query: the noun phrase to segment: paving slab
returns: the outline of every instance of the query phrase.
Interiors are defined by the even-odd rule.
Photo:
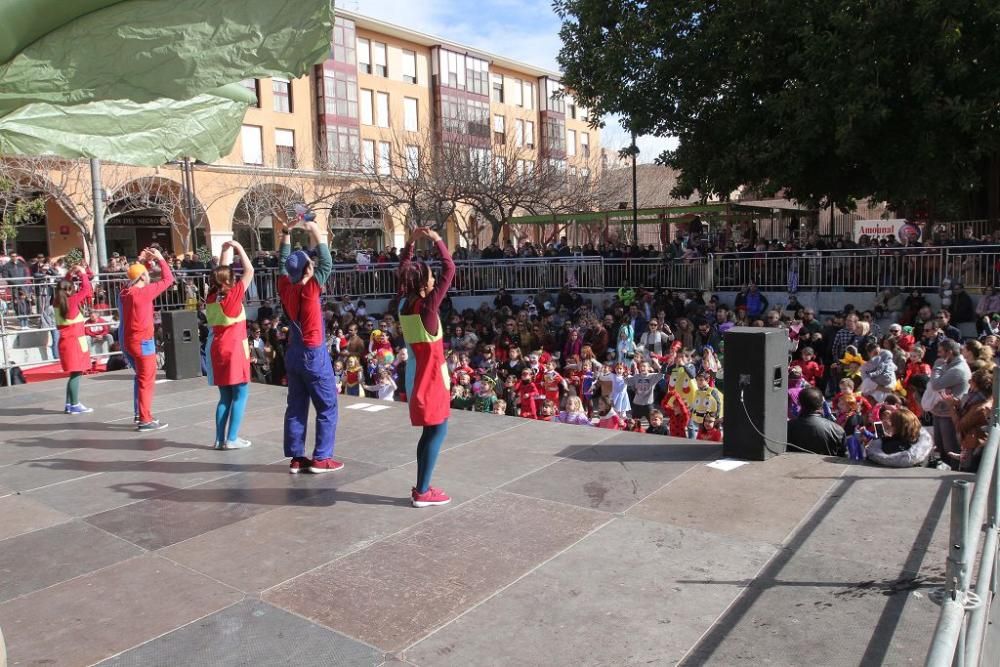
[[[111,656],[238,602],[242,594],[179,566],[154,556],[141,556],[13,600],[0,605],[0,624],[7,642],[8,662],[13,665],[88,665]]]
[[[719,448],[713,445],[666,442],[662,436],[638,434],[622,434],[579,452],[570,452],[570,457],[502,487],[506,491],[609,512],[624,511],[704,460],[716,458]]]
[[[500,593],[404,652],[403,657],[418,665],[475,665],[488,655],[496,665],[669,665],[680,659],[742,590],[743,582],[752,578],[777,549],[770,545],[629,518],[612,521]],[[706,582],[689,583],[696,578]]]
[[[760,462],[751,462],[727,472],[701,464],[628,510],[630,516],[753,540],[781,544],[827,491],[836,484],[840,476],[847,467],[818,456],[787,455]]]
[[[99,667],[175,667],[179,665],[210,665],[214,667],[335,665],[339,667],[375,667],[384,663],[384,653],[258,600],[245,600],[101,663]]]
[[[69,521],[71,517],[32,500],[23,495],[15,494],[5,495],[0,491],[0,541],[13,537],[45,528]],[[4,547],[0,543],[0,553]]]
[[[289,475],[286,462],[276,464],[265,466],[263,471],[233,474],[218,480],[166,493],[152,485],[146,490],[137,489],[132,497],[155,496],[133,504],[90,516],[85,521],[147,549],[156,550],[281,507],[295,507],[322,504],[325,493],[356,480],[380,472],[383,468],[349,460],[342,471],[321,475]],[[239,455],[247,450],[232,452]]]
[[[142,550],[101,530],[77,521],[73,521],[7,539],[0,543],[0,572],[4,573],[0,581],[0,602],[9,600],[141,554]]]
[[[924,665],[940,608],[928,599],[928,593],[943,580],[880,566],[879,561],[865,562],[831,557],[827,554],[801,550],[786,558],[781,558],[749,587],[744,596],[729,609],[682,664],[687,665],[710,665],[724,667],[740,664],[755,665],[843,667],[893,665]]]
[[[609,519],[605,514],[581,508],[494,491],[446,514],[381,541],[265,593],[265,600],[387,651],[398,651],[486,598],[566,548]]]
[[[460,482],[451,482],[442,477],[439,481],[454,498],[451,505],[429,511],[411,508],[408,492],[415,480],[402,470],[391,470],[342,485],[332,493],[321,496],[318,503],[300,507],[284,507],[206,533],[162,550],[164,556],[248,592],[265,590],[347,554],[361,549],[405,528],[460,507],[462,503],[481,494],[484,489]],[[336,486],[336,472],[318,478]]]

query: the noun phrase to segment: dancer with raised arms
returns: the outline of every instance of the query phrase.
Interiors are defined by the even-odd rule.
[[[448,504],[451,498],[441,490],[430,486],[431,477],[442,444],[447,434],[447,424],[450,413],[450,377],[444,354],[442,328],[439,309],[455,276],[455,266],[447,247],[437,232],[427,228],[415,228],[402,254],[398,271],[398,287],[400,323],[408,355],[405,377],[411,424],[423,428],[417,447],[417,484],[411,491],[411,501],[414,508]],[[440,279],[436,280],[430,268],[426,263],[412,259],[414,241],[424,237],[434,242],[441,257],[442,271]]]
[[[291,458],[289,473],[296,474],[301,472],[324,473],[342,469],[344,464],[333,459],[338,413],[338,399],[332,364],[325,342],[325,325],[319,297],[334,265],[328,246],[322,241],[314,214],[306,212],[305,207],[297,207],[300,219],[284,227],[281,244],[281,259],[282,273],[278,281],[278,289],[283,309],[289,320],[289,336],[285,356],[288,389],[284,428],[284,455]],[[308,232],[316,257],[315,263],[304,250],[291,251],[290,230],[297,226]],[[310,401],[316,409],[315,445],[312,460],[304,455]]]
[[[251,441],[238,437],[249,395],[250,369],[250,354],[243,300],[247,289],[254,279],[254,268],[242,245],[235,241],[223,243],[219,264],[212,273],[212,285],[206,299],[205,315],[209,330],[207,342],[208,383],[218,387],[220,396],[215,415],[216,425],[215,449],[227,450],[251,447]],[[234,250],[238,254],[242,268],[242,276],[237,280],[231,265]]]
[[[62,370],[70,374],[67,382],[64,413],[73,415],[93,412],[93,409],[82,404],[79,397],[80,379],[83,373],[91,368],[91,359],[90,350],[84,327],[85,319],[80,306],[93,295],[90,279],[90,269],[82,265],[76,265],[57,285],[51,301],[54,309],[55,323],[59,337],[58,347],[59,359]]]

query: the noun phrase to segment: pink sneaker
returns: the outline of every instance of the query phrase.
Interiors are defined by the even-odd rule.
[[[292,474],[298,474],[304,470],[308,470],[312,461],[306,457],[293,457],[290,463],[289,472]]]
[[[413,507],[419,508],[431,506],[445,505],[451,502],[451,498],[445,494],[442,490],[433,487],[429,487],[427,492],[420,494],[414,488],[411,493],[411,502]]]
[[[309,472],[319,474],[339,470],[343,468],[344,464],[331,458],[332,459],[314,460],[308,468]]]

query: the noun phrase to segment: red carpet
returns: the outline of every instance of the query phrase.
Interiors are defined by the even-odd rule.
[[[60,364],[57,362],[49,364],[22,369],[26,382],[31,383],[68,378],[69,373],[62,371]],[[94,370],[87,372],[88,374],[106,371],[106,363],[100,360],[97,364]]]

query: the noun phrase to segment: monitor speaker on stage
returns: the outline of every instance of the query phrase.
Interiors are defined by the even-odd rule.
[[[787,375],[789,347],[788,335],[784,329],[753,327],[733,327],[724,334],[724,385],[725,406],[723,448],[726,457],[761,461],[785,452],[785,443],[787,439]]]
[[[162,313],[162,325],[164,337],[165,372],[168,379],[175,380],[201,377],[200,348],[197,314],[192,311],[182,310],[180,311],[166,311]]]

